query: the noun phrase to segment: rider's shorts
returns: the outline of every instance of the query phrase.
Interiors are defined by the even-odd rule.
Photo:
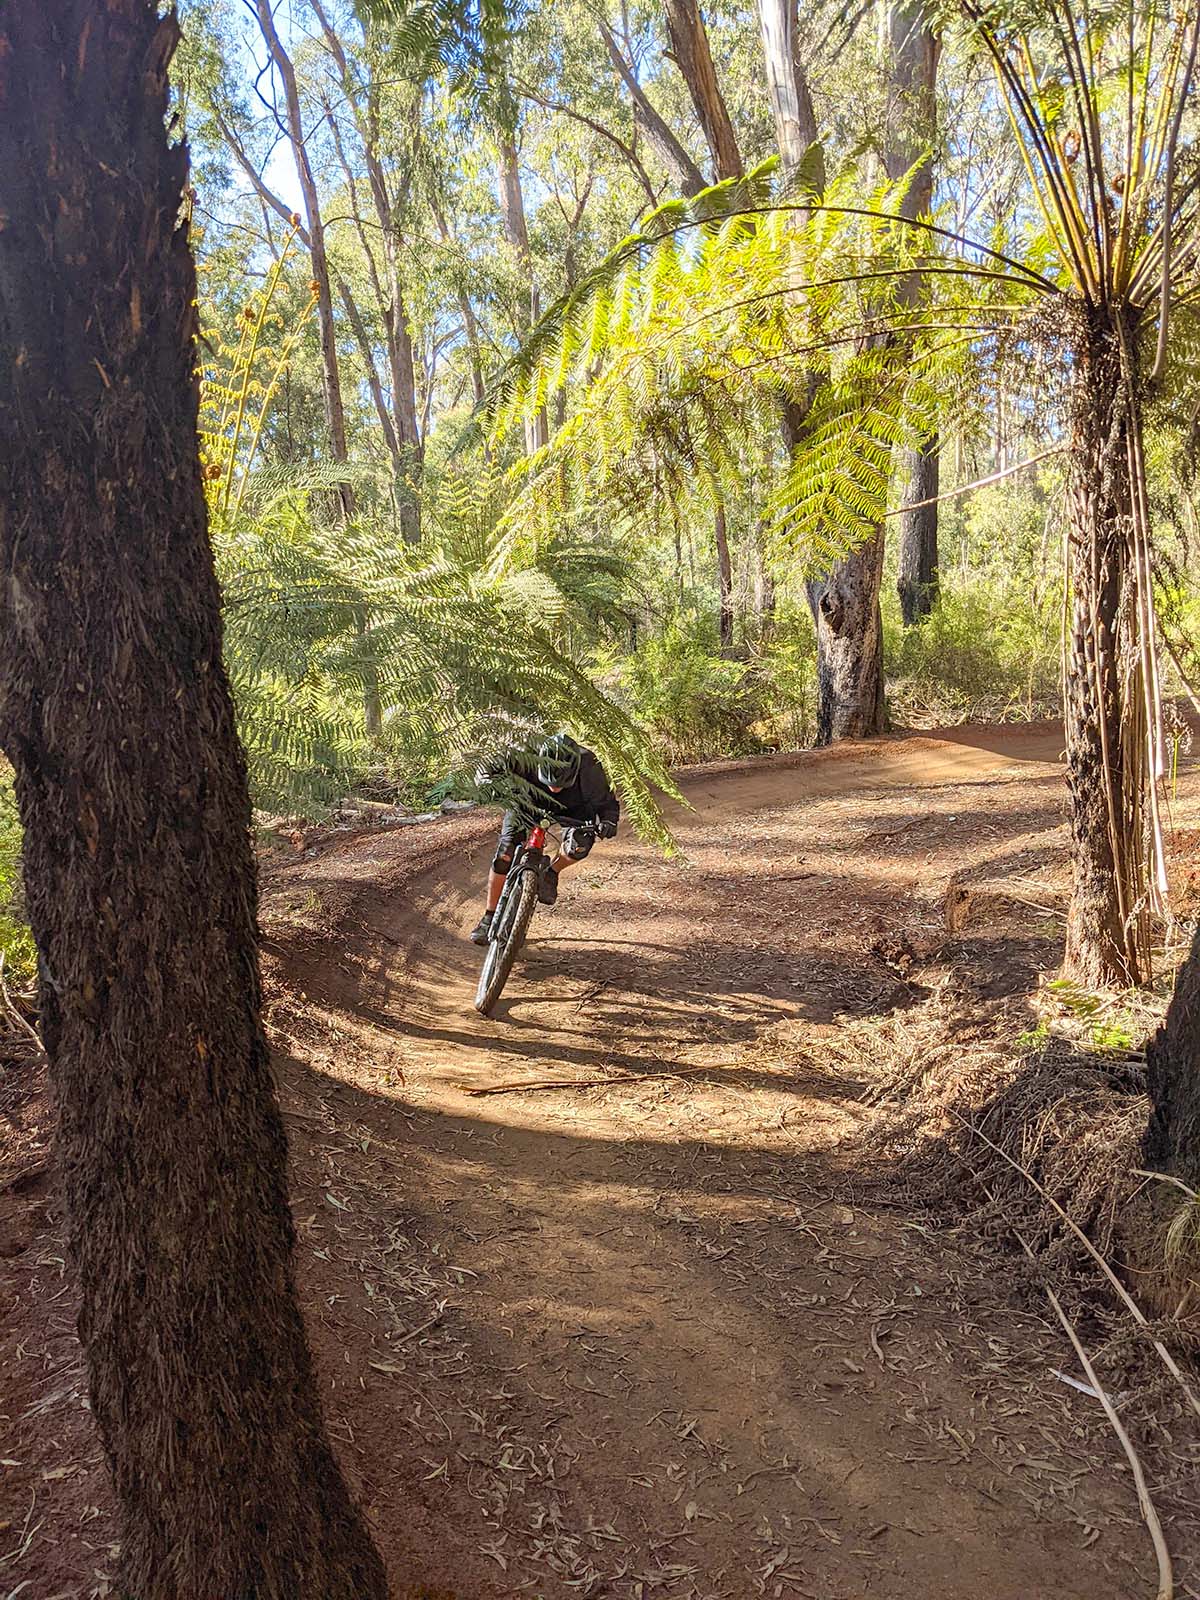
[[[511,809],[504,812],[497,852],[492,864],[493,870],[502,873],[507,872],[516,850],[528,837],[529,827],[516,810]],[[573,861],[583,860],[590,852],[597,838],[594,827],[572,826],[563,829],[562,837],[563,853]]]

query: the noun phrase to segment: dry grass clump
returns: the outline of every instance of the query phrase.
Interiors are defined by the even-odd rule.
[[[1018,1277],[1032,1289],[1050,1286],[1108,1342],[1125,1342],[1131,1363],[1147,1334],[1128,1326],[1097,1263],[1055,1207],[1055,1203],[1144,1300],[1156,1335],[1179,1352],[1200,1351],[1200,1235],[1195,1202],[1142,1174],[1141,1143],[1149,1112],[1143,1056],[1125,1047],[1099,1047],[1095,1037],[1118,1037],[1130,1026],[1148,1032],[1152,1015],[1105,1022],[1046,991],[1042,1010],[1056,1013],[1052,1032],[1044,1019],[1034,1031],[1011,1003],[984,1007],[947,974],[919,1007],[849,1023],[826,1045],[845,1070],[874,1073],[863,1099],[877,1110],[861,1141],[877,1183],[901,1187],[906,1201],[950,1222],[961,1238],[1006,1255]],[[1155,1308],[1173,1306],[1165,1328]]]

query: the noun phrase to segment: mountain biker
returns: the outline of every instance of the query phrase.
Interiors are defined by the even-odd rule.
[[[587,856],[598,838],[610,839],[617,833],[620,805],[607,774],[598,757],[567,734],[561,732],[546,740],[537,751],[532,775],[528,758],[515,753],[485,775],[494,788],[507,781],[515,797],[503,817],[497,850],[488,878],[486,910],[469,937],[477,945],[487,945],[493,916],[516,850],[543,817],[564,823],[561,853],[554,858],[538,886],[539,901],[550,906],[557,901],[559,873]]]

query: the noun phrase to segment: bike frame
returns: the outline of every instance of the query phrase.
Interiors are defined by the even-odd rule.
[[[508,906],[512,890],[518,880],[520,872],[528,867],[531,856],[538,869],[550,858],[546,849],[550,826],[544,821],[531,828],[527,839],[517,850],[507,873],[505,882],[493,921],[493,927],[489,942],[494,942],[504,930],[505,919],[503,914]],[[586,822],[565,821],[554,825],[565,828],[571,826],[589,826]]]
[[[549,819],[544,819],[529,830],[528,836],[515,852],[493,915],[484,963],[476,998],[476,1009],[486,1015],[499,996],[523,941],[534,906],[526,905],[519,938],[510,947],[508,943],[514,927],[514,919],[521,915],[521,892],[518,887],[525,874],[531,870],[540,876],[552,859],[546,843],[553,830]],[[556,827],[587,827],[591,824],[558,819]],[[496,962],[506,963],[497,974]]]

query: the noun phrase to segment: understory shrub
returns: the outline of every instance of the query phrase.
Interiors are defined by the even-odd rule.
[[[885,671],[891,716],[898,725],[924,727],[972,721],[1023,721],[1059,714],[1060,702],[1061,597],[1053,592],[1037,604],[1027,594],[1002,596],[981,583],[971,582],[961,588],[945,588],[930,616],[913,628],[903,628],[894,596],[885,595],[884,630]]]
[[[656,749],[671,766],[797,748],[811,742],[815,721],[815,664],[812,628],[805,613],[782,612],[770,637],[726,655],[721,653],[713,619],[693,612],[682,612],[630,654],[608,657],[601,665],[634,716],[653,733]]]
[[[32,979],[36,971],[36,950],[25,916],[21,865],[22,831],[17,809],[11,769],[5,767],[0,773],[0,952],[3,956],[5,974],[9,979],[22,982]]]

